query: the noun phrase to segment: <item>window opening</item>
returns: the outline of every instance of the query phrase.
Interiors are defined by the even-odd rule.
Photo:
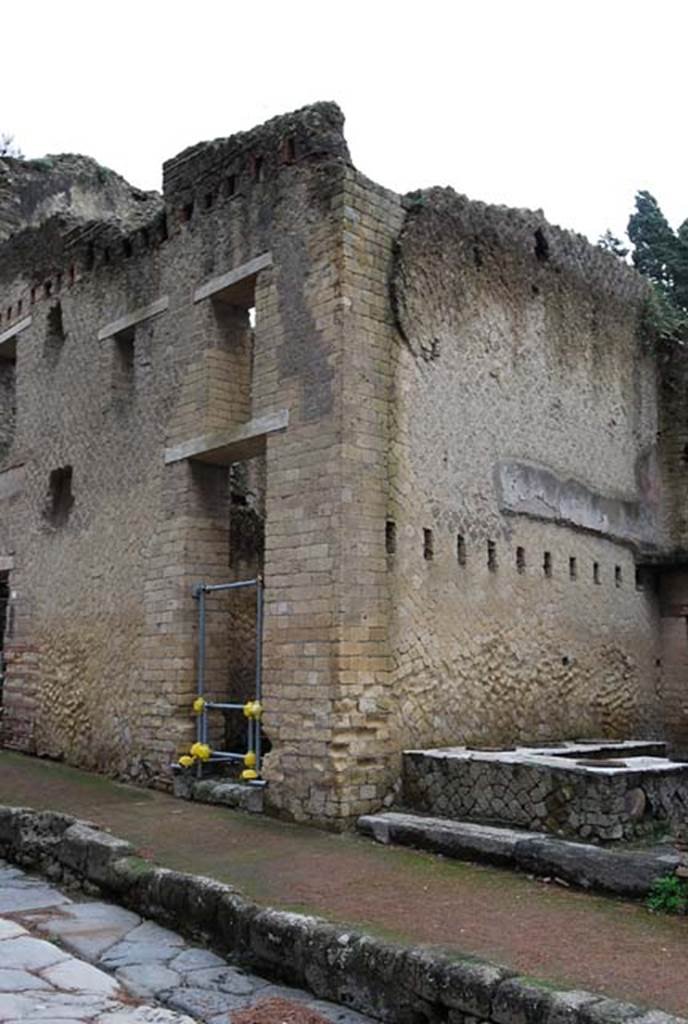
[[[46,332],[44,348],[44,353],[48,358],[57,359],[60,354],[66,338],[66,333],[64,329],[62,310],[61,303],[57,302],[48,312],[46,322]]]
[[[74,504],[74,498],[72,492],[72,478],[73,474],[72,467],[68,465],[56,469],[50,472],[48,501],[46,512],[46,516],[53,526],[59,527],[66,524]]]
[[[526,564],[525,549],[519,545],[516,550],[516,563],[517,571],[522,574],[525,573],[526,568]]]
[[[135,389],[135,329],[132,327],[115,335],[113,339],[113,359],[111,387],[115,399],[128,400],[133,396]]]

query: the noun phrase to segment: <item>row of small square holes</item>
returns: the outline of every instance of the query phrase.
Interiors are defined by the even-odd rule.
[[[426,561],[432,561],[434,557],[434,538],[432,529],[426,528],[423,531],[423,556]],[[489,572],[497,572],[498,567],[496,542],[488,539],[486,546],[486,561]],[[394,554],[396,550],[396,524],[389,520],[386,525],[386,550],[388,554]],[[468,562],[465,535],[457,534],[456,555],[458,564],[463,567]],[[555,574],[551,551],[544,551],[543,556],[542,569],[545,577],[550,578]],[[516,548],[515,564],[518,572],[522,574],[526,572],[526,553],[524,547],[520,546]],[[571,579],[578,579],[578,562],[576,556],[570,556],[568,560],[568,574]],[[602,584],[600,563],[593,560],[593,582],[598,585]],[[623,574],[621,565],[614,565],[614,581],[616,587],[621,587],[623,582]],[[642,590],[640,571],[636,570],[636,586]]]
[[[63,277],[62,273],[57,273],[54,283],[51,279],[45,281],[42,286],[42,297],[46,298],[50,298],[54,291],[58,292],[62,289]],[[12,319],[21,317],[23,310],[23,302],[20,298],[15,307],[9,306],[6,312],[6,321],[9,323]],[[32,306],[40,296],[39,293],[40,289],[39,286],[32,286],[30,290],[30,302]],[[68,282],[70,286],[74,284],[76,279],[76,270],[73,264],[69,269],[68,274]],[[2,314],[0,311],[0,323],[2,323]]]
[[[260,155],[254,154],[250,157],[250,170],[253,181],[259,183],[263,181],[265,164],[264,157]],[[282,163],[292,163],[296,158],[296,148],[294,139],[289,137],[282,142],[281,159]],[[235,195],[237,186],[237,173],[231,173],[224,180],[223,192],[225,197],[230,198]],[[179,219],[181,223],[188,223],[193,217],[195,206],[193,199],[179,209]],[[206,211],[213,207],[215,199],[214,193],[208,191],[203,198],[203,206]]]

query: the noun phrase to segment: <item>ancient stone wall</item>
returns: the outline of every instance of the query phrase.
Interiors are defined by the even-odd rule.
[[[397,744],[417,747],[472,742],[500,744],[592,735],[647,736],[662,728],[657,700],[658,612],[655,593],[635,588],[635,551],[658,542],[657,407],[654,358],[645,349],[638,327],[644,287],[633,274],[580,239],[549,227],[539,215],[486,207],[441,189],[413,197],[398,249],[393,294],[400,331],[395,372],[395,417],[391,452],[388,545],[392,592],[390,636]]]
[[[162,201],[109,182],[102,202],[65,206],[60,174],[51,185],[35,167],[10,202],[5,171],[1,208],[13,210],[0,258],[0,376],[0,558],[11,557],[13,602],[4,723],[9,744],[156,784],[169,784],[169,763],[193,740],[197,613],[192,586],[265,573],[264,728],[272,747],[264,764],[272,807],[288,815],[336,824],[379,806],[396,780],[402,747],[476,740],[497,743],[594,733],[647,735],[661,728],[658,701],[660,642],[658,599],[653,587],[636,588],[636,555],[668,545],[661,491],[667,477],[657,450],[656,363],[638,328],[644,292],[638,277],[582,240],[550,228],[540,216],[483,207],[441,190],[404,199],[368,181],[351,166],[337,107],[319,104],[236,136],[190,147],[165,165]],[[217,598],[208,613],[207,694],[248,696],[255,662],[252,596]],[[211,727],[213,744],[226,735],[220,718]]]
[[[331,450],[341,435],[341,414],[334,383],[334,366],[341,357],[337,253],[340,223],[334,207],[347,155],[337,108],[321,105],[239,137],[195,147],[165,166],[165,210],[132,232],[114,224],[50,221],[14,236],[3,249],[3,307],[11,311],[2,328],[30,317],[16,338],[17,430],[0,482],[7,491],[11,464],[23,466],[21,483],[2,504],[2,554],[13,553],[12,586],[17,595],[5,706],[5,738],[11,745],[146,781],[168,782],[168,765],[192,739],[197,610],[191,593],[194,582],[221,582],[244,568],[230,565],[230,462],[165,461],[173,446],[287,411],[289,430],[261,440],[268,481],[258,487],[266,516],[265,728],[274,748],[265,771],[275,781],[275,800],[288,814],[339,816],[339,799],[329,768],[335,618],[333,570],[338,554],[339,473]],[[220,605],[208,620],[208,693],[228,697],[228,610]],[[239,290],[213,296],[212,281],[249,265]],[[250,662],[253,639],[245,629],[238,664]],[[248,329],[248,308],[256,306],[255,331]],[[304,685],[315,677],[317,683],[304,701]]]

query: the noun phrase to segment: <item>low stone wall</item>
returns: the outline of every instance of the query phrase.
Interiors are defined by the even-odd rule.
[[[540,757],[540,763],[518,762],[519,752],[499,758],[467,753],[459,754],[439,751],[409,751],[404,754],[402,801],[405,806],[419,813],[471,821],[493,822],[568,837],[604,842],[634,839],[651,835],[662,825],[679,829],[688,819],[688,763],[661,768],[613,769],[576,767],[575,760],[568,763],[554,757]],[[630,758],[640,762],[651,758]]]
[[[623,1024],[688,1024],[685,1020],[581,991],[556,991],[533,984],[498,966],[442,955],[425,949],[401,947],[306,916],[267,909],[243,898],[235,889],[214,880],[160,868],[137,857],[130,844],[63,814],[0,806],[0,856],[43,873],[57,881],[82,887],[87,892],[102,894],[210,945],[262,974],[309,989],[317,995],[395,1024]]]

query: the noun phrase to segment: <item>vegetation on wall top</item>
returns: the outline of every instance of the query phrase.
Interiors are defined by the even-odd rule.
[[[652,289],[645,308],[644,330],[653,340],[684,345],[688,342],[688,219],[684,221],[676,232],[669,224],[654,196],[649,191],[639,191],[635,198],[635,209],[630,217],[627,230],[629,240],[632,244],[631,261],[638,271],[650,282]],[[624,260],[630,250],[608,230],[598,241],[600,247]]]

